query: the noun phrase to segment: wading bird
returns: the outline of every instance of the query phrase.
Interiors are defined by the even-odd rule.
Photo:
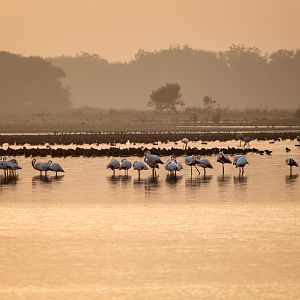
[[[188,142],[189,144],[189,139],[187,138],[183,138],[182,141],[184,145],[184,150],[188,149],[187,148]]]
[[[52,162],[50,159],[48,162],[44,163],[40,163],[36,162],[36,159],[33,159],[32,161],[32,165],[34,169],[40,171],[40,175],[42,175],[42,172],[45,172],[45,176],[46,176],[48,171],[50,170],[50,166],[52,163]]]
[[[217,162],[221,163],[222,164],[222,168],[223,174],[224,176],[224,164],[229,163],[227,164],[231,164],[232,163],[229,157],[226,155],[221,151],[217,156]]]
[[[206,174],[206,168],[211,168],[209,169],[213,168],[212,164],[210,163],[208,159],[204,158],[201,158],[199,161],[198,165],[202,167],[204,170],[204,177]]]
[[[241,142],[244,141],[244,135],[242,133],[238,133],[236,137],[236,139],[240,141],[240,148],[241,146]]]
[[[190,166],[191,170],[191,177],[192,175],[192,168],[195,167],[198,172],[199,175],[200,173],[200,172],[198,168],[197,167],[198,163],[199,165],[200,159],[195,156],[196,155],[190,155],[192,156],[187,156],[185,159],[185,164],[189,166]]]
[[[244,148],[245,148],[247,144],[249,148],[250,147],[250,143],[252,139],[250,138],[252,137],[246,136],[248,137],[244,137]]]
[[[164,164],[162,160],[161,160],[159,156],[152,154],[149,150],[145,152],[144,156],[144,160],[152,170],[152,176],[155,177],[156,175],[156,173],[155,168],[159,168],[159,164]]]
[[[147,165],[144,162],[140,161],[135,161],[133,164],[133,169],[138,171],[138,178],[140,181],[140,172],[143,170],[147,170],[149,169]]]
[[[128,170],[132,167],[132,163],[128,160],[126,159],[122,159],[120,165],[119,170],[125,170],[125,176],[128,176]]]
[[[56,163],[52,163],[49,168],[49,170],[54,171],[56,173],[56,177],[57,177],[57,173],[60,172],[64,172],[64,171],[60,164]]]
[[[244,168],[246,164],[250,164],[249,163],[246,158],[245,156],[241,155],[236,155],[234,160],[233,164],[236,165],[236,168],[239,168],[239,176],[242,175],[243,177],[244,173]]]
[[[289,157],[285,159],[285,161],[286,165],[290,166],[290,175],[292,175],[292,167],[298,167],[298,164],[293,158]]]
[[[176,172],[182,170],[183,168],[181,162],[177,160],[175,156],[171,156],[171,158],[167,160],[166,164],[165,165],[165,169],[171,173],[175,173],[174,174],[176,178]]]
[[[108,164],[106,167],[106,169],[109,169],[113,171],[113,177],[115,177],[115,170],[120,168],[120,162],[118,160],[114,159],[112,159]]]

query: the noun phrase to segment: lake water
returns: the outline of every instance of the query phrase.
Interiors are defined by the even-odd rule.
[[[40,178],[37,171],[32,169],[30,158],[17,158],[23,168],[19,173],[17,180],[10,182],[0,181],[0,299],[44,300],[61,299],[73,300],[84,299],[300,299],[300,181],[298,168],[294,169],[293,177],[289,176],[289,169],[284,163],[285,157],[291,156],[300,162],[300,147],[295,147],[293,141],[271,143],[257,142],[250,145],[262,149],[273,149],[272,156],[252,154],[247,155],[250,165],[245,166],[245,177],[238,177],[238,170],[231,165],[225,165],[225,176],[221,176],[221,165],[217,164],[214,157],[207,157],[214,163],[214,169],[208,170],[205,179],[202,175],[191,178],[189,168],[185,167],[176,180],[168,176],[164,168],[159,168],[157,181],[150,178],[151,171],[144,171],[139,182],[134,171],[130,170],[128,179],[124,177],[122,172],[117,172],[116,178],[111,178],[111,171],[104,169],[110,158],[74,158],[56,159],[66,170],[65,176]],[[285,154],[285,146],[289,146],[293,151]],[[216,143],[224,147],[228,143]]]

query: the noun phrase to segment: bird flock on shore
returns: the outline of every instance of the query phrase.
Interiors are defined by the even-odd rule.
[[[157,177],[156,169],[158,169],[160,165],[164,165],[165,170],[176,178],[177,173],[183,169],[182,163],[174,156],[172,156],[164,162],[161,159],[158,155],[152,154],[148,149],[144,154],[144,161],[139,160],[134,162],[133,163],[125,158],[120,161],[116,159],[112,159],[107,165],[106,168],[112,170],[114,177],[117,170],[125,170],[125,176],[128,176],[129,169],[132,168],[138,172],[138,177],[140,180],[141,171],[152,169],[152,176]],[[224,164],[234,164],[239,170],[239,176],[243,176],[245,166],[250,163],[244,155],[235,155],[233,161],[226,155],[222,152],[219,152],[215,160],[222,165],[222,172],[224,176],[225,170]],[[190,155],[185,157],[185,163],[190,169],[191,177],[193,174],[193,167],[200,174],[199,167],[203,168],[204,176],[206,175],[206,169],[211,169],[214,167],[207,158],[201,158],[200,156]],[[48,171],[55,172],[56,176],[60,172],[65,172],[61,165],[50,160],[46,162],[37,162],[35,158],[32,161],[32,168],[40,172],[40,176],[44,175],[47,176]],[[17,171],[22,169],[15,158],[8,160],[5,158],[0,158],[0,168],[4,173],[4,177],[16,177]],[[290,175],[292,175],[292,167],[298,167],[298,163],[293,157],[287,157],[285,160],[285,164],[290,167]],[[241,134],[236,137],[240,142],[244,141],[244,147],[251,142],[251,137],[245,137]],[[182,142],[184,145],[184,149],[186,149],[189,142],[188,138],[183,138]],[[290,149],[286,147],[286,152],[290,152]],[[300,136],[297,136],[297,141],[300,141]]]

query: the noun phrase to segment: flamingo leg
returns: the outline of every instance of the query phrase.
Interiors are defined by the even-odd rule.
[[[200,176],[200,171],[198,169],[196,165],[195,166],[195,167],[199,174]]]
[[[222,168],[223,174],[224,176],[224,164],[222,164]]]
[[[140,180],[140,170],[138,170],[138,180]]]
[[[290,176],[292,176],[292,166],[290,166]]]

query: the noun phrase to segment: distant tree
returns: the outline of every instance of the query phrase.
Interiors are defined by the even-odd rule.
[[[175,112],[177,106],[181,106],[185,105],[184,101],[182,99],[182,94],[180,91],[181,89],[178,83],[167,83],[167,84],[155,90],[152,90],[152,92],[149,97],[148,106],[152,107],[156,110],[171,111]]]
[[[204,96],[203,99],[204,108],[207,109],[211,109],[216,103],[216,99],[215,101],[212,97],[208,96]]]
[[[64,112],[69,109],[71,105],[69,92],[68,88],[64,87],[61,80],[65,77],[64,71],[53,65],[48,61],[39,57],[24,57],[20,55],[13,54],[6,52],[0,52],[0,100],[1,108],[0,113],[39,113],[43,112],[50,113]]]

